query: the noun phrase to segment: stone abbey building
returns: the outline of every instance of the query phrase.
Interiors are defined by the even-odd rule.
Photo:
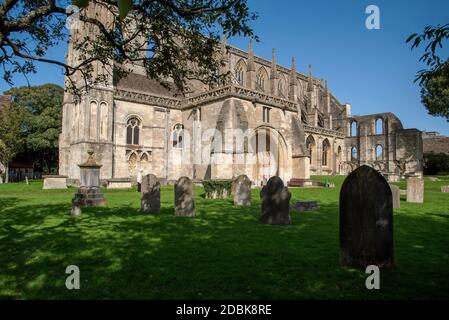
[[[325,81],[313,77],[311,67],[307,75],[296,71],[294,59],[288,68],[276,63],[274,50],[270,60],[255,56],[250,40],[249,50],[245,51],[226,45],[225,38],[218,50],[225,62],[222,72],[228,72],[232,75],[228,83],[218,86],[209,86],[192,82],[189,93],[181,96],[156,81],[146,78],[144,69],[135,65],[131,74],[116,81],[113,76],[105,85],[93,88],[77,102],[70,93],[65,93],[63,109],[63,128],[60,138],[60,173],[76,183],[80,174],[78,165],[86,160],[88,150],[94,150],[97,162],[101,164],[101,179],[136,179],[138,172],[152,173],[161,179],[169,181],[185,176],[198,180],[207,179],[229,179],[245,173],[258,186],[273,175],[279,175],[285,183],[295,179],[306,180],[312,175],[346,174],[363,164],[373,166],[392,181],[404,175],[422,174],[422,133],[416,129],[404,129],[399,119],[392,112],[353,117],[350,104],[341,104],[329,90]],[[68,62],[75,61],[77,56],[73,46],[69,45]],[[86,31],[82,28],[72,32],[72,40]]]

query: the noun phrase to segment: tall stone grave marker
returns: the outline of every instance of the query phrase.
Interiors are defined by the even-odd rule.
[[[374,169],[368,166],[364,165],[353,171],[345,180],[341,188],[340,195],[340,261],[342,265],[352,267],[365,267],[369,265],[376,265],[379,267],[389,267],[393,265],[393,205],[391,188],[383,176]]]
[[[184,177],[179,178],[174,187],[175,195],[175,215],[180,216],[193,217],[195,214],[195,202],[194,187],[193,182],[189,178],[184,176]]]
[[[100,186],[100,169],[102,165],[96,163],[94,156],[94,152],[90,150],[88,153],[89,157],[85,163],[79,165],[80,169],[80,187],[74,198],[71,203],[80,207],[85,206],[98,206],[105,205],[106,201],[101,191]]]
[[[271,224],[286,225],[291,224],[291,218],[289,212],[289,205],[291,194],[288,190],[288,188],[284,186],[282,179],[277,176],[272,176],[268,181],[266,185],[261,189],[260,196],[262,201],[261,206],[261,215],[260,222],[264,224]]]
[[[160,214],[160,183],[157,177],[152,174],[148,174],[143,177],[141,183],[141,211],[145,213],[151,213]]]
[[[407,178],[407,202],[416,203],[423,203],[424,201],[424,179],[420,177],[414,177],[412,176]]]
[[[237,177],[233,183],[233,186],[235,186],[234,193],[234,205],[239,206],[250,206],[251,204],[251,180],[245,175],[241,175]]]

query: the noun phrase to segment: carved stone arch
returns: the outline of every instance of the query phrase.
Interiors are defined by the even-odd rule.
[[[263,66],[261,66],[258,70],[256,74],[256,89],[266,92],[268,91],[268,80],[269,78],[268,73],[265,67]]]
[[[247,67],[247,65],[244,59],[242,58],[240,59],[239,59],[234,68],[233,73],[234,78],[236,83],[242,86],[245,86],[246,79],[245,78]]]
[[[250,140],[250,144],[254,146],[252,151],[254,152],[255,158],[252,175],[257,184],[268,179],[272,176],[276,175],[284,179],[287,173],[287,160],[289,156],[288,146],[285,137],[278,129],[273,127],[274,126],[264,124],[256,127],[249,138]],[[266,139],[265,142],[261,139]]]
[[[127,163],[128,173],[130,177],[134,177],[137,175],[138,163],[140,162],[139,157],[139,155],[134,150],[127,155]]]
[[[283,98],[287,98],[288,96],[288,84],[285,76],[281,73],[280,72],[277,86],[277,90],[278,96],[282,97]]]
[[[141,115],[134,113],[129,113],[124,116],[123,120],[126,124],[131,118],[136,118],[141,122],[139,123],[143,124],[143,117]]]
[[[384,117],[380,116],[378,116],[374,118],[373,126],[374,130],[374,134],[379,135],[385,134],[385,121]],[[380,123],[380,127],[379,125]]]

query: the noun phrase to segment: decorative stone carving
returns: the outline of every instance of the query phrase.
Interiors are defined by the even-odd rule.
[[[74,199],[72,201],[72,205],[85,206],[98,206],[105,205],[106,201],[100,189],[100,169],[102,166],[96,163],[94,157],[94,151],[88,151],[89,156],[86,162],[79,165],[80,169],[80,187],[75,195]]]

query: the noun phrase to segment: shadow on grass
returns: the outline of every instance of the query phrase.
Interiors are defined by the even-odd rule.
[[[142,214],[138,207],[138,195],[134,196],[130,205],[105,207],[84,208],[81,218],[69,217],[70,204],[6,206],[0,216],[1,227],[0,244],[2,267],[0,278],[0,298],[125,299],[217,299],[379,298],[448,297],[448,285],[443,268],[448,262],[448,256],[437,257],[448,245],[447,239],[437,244],[430,236],[446,232],[448,225],[445,220],[437,220],[421,216],[395,215],[395,247],[397,268],[382,274],[382,291],[367,291],[364,286],[366,275],[363,271],[340,268],[338,261],[338,202],[329,200],[323,201],[319,210],[301,213],[292,212],[293,226],[274,226],[258,224],[260,202],[254,190],[252,207],[234,207],[230,199],[213,200],[197,197],[196,218],[175,217],[172,205],[172,192],[163,197],[160,215]],[[69,265],[78,265],[81,276],[81,290],[70,291],[65,288],[65,268]],[[17,204],[15,199],[6,200],[5,204]]]

